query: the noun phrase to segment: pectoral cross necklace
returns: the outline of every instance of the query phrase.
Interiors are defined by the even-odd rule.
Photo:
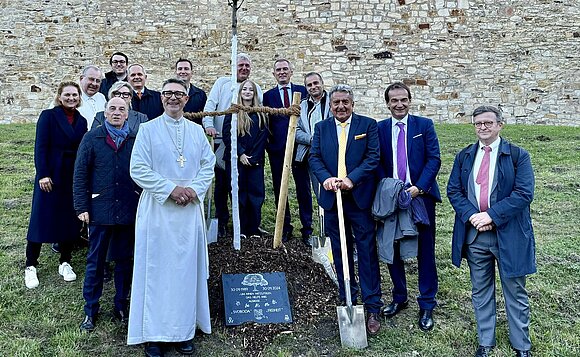
[[[169,125],[165,122],[168,133],[171,140],[173,144],[179,155],[176,161],[182,169],[185,165],[186,159],[183,154],[183,150],[185,135],[185,124],[183,127],[183,134],[184,135],[180,136],[180,122],[175,120],[176,136],[176,140],[172,137],[169,127]]]

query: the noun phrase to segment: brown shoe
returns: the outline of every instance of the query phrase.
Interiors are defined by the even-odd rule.
[[[367,331],[370,336],[374,336],[379,332],[381,325],[380,319],[379,318],[378,313],[368,313],[366,327],[367,327]]]

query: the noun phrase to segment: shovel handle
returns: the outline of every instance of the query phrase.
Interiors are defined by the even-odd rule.
[[[337,209],[339,225],[339,230],[341,251],[342,265],[343,269],[344,287],[345,293],[346,303],[349,308],[352,307],[351,293],[350,288],[350,273],[348,256],[345,227],[343,206],[342,199],[342,194],[340,188],[336,192]]]

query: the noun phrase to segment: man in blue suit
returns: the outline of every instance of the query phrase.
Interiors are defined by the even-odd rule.
[[[479,345],[475,357],[487,357],[495,345],[496,311],[495,288],[495,264],[497,260],[508,323],[510,342],[518,357],[529,357],[531,346],[529,331],[530,307],[525,287],[526,275],[536,273],[535,244],[530,213],[530,207],[534,194],[534,174],[528,152],[508,142],[499,136],[503,123],[501,112],[493,106],[481,106],[473,111],[473,122],[478,142],[463,149],[456,157],[447,188],[447,195],[456,213],[452,241],[452,263],[459,268],[462,258],[466,258],[469,266],[472,285],[472,298],[477,325]]]
[[[266,150],[267,150],[272,174],[272,179],[276,205],[279,198],[289,121],[289,116],[283,115],[270,115],[269,120],[270,135]],[[264,93],[263,100],[263,106],[274,108],[288,108],[292,103],[293,93],[301,92],[301,99],[305,99],[307,95],[306,87],[290,83],[293,72],[292,64],[286,59],[280,58],[274,62],[273,74],[277,82],[276,86]],[[310,237],[312,233],[312,206],[311,185],[308,170],[308,163],[304,161],[292,161],[292,172],[296,187],[300,219],[302,226],[301,233],[303,242],[310,246]],[[287,241],[292,237],[293,227],[291,223],[290,207],[286,201],[286,206],[282,241]],[[295,158],[295,152],[291,157]]]
[[[380,165],[378,170],[380,178],[390,177],[402,180],[408,185],[407,190],[413,198],[421,196],[429,219],[429,225],[418,225],[418,275],[419,295],[417,299],[420,310],[418,324],[423,331],[431,330],[434,324],[432,313],[437,304],[435,298],[438,288],[438,282],[435,259],[435,203],[441,201],[440,191],[436,181],[436,177],[441,165],[439,144],[432,120],[408,114],[412,96],[410,90],[404,83],[396,82],[388,86],[384,93],[387,106],[393,117],[382,121],[378,125],[380,148]],[[393,285],[392,296],[394,300],[381,311],[385,317],[393,317],[408,305],[407,285],[403,260],[401,258],[397,243],[395,243],[393,264],[387,264]]]
[[[325,211],[325,222],[326,232],[330,238],[339,285],[339,294],[341,302],[345,301],[344,283],[337,207],[336,202],[336,190],[341,188],[342,196],[350,273],[352,303],[356,303],[358,291],[355,274],[352,244],[356,244],[358,255],[358,269],[363,303],[367,311],[367,329],[370,335],[377,334],[381,326],[379,315],[382,306],[379,267],[375,234],[375,224],[371,212],[371,206],[375,190],[375,172],[379,159],[379,146],[376,120],[353,113],[354,99],[352,88],[345,85],[337,85],[331,89],[329,94],[330,108],[333,116],[316,124],[309,161],[311,169],[322,186],[317,202]],[[341,160],[339,138],[343,135],[346,143],[344,155]],[[345,172],[341,172],[339,161],[344,163]]]

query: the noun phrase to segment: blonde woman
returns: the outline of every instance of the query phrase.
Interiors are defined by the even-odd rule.
[[[268,119],[266,113],[244,113],[238,116],[237,140],[239,196],[240,224],[242,236],[260,236],[261,209],[265,198],[264,167],[265,149],[268,137]],[[249,79],[240,84],[238,95],[238,103],[246,106],[257,107],[261,105],[256,84]],[[231,165],[230,161],[231,143],[230,133],[231,125],[231,115],[227,115],[224,120],[223,132],[224,134],[226,169],[228,173],[228,177],[231,176]]]

